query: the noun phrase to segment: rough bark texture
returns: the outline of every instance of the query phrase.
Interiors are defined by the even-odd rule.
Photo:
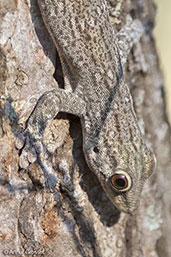
[[[19,170],[18,161],[19,152],[15,149],[14,140],[18,133],[23,127],[37,100],[42,93],[56,86],[53,75],[62,84],[60,66],[56,51],[42,20],[36,0],[0,0],[0,150],[0,193],[1,197],[0,212],[0,256],[16,253],[16,256],[29,256],[40,253],[34,256],[66,257],[70,256],[123,257],[171,257],[170,233],[171,229],[171,184],[171,153],[170,130],[165,113],[165,101],[163,91],[163,83],[152,33],[156,8],[151,0],[130,0],[110,1],[113,6],[121,4],[121,12],[114,15],[113,21],[117,31],[123,26],[128,13],[134,18],[138,18],[144,22],[147,30],[140,42],[132,49],[126,69],[127,82],[131,89],[141,129],[145,131],[148,142],[152,144],[158,161],[156,172],[145,185],[140,206],[134,217],[117,211],[108,199],[96,178],[88,168],[84,159],[82,148],[82,135],[79,119],[70,115],[60,114],[46,130],[44,140],[53,153],[52,160],[54,169],[49,175],[36,163],[29,166],[28,170]]]

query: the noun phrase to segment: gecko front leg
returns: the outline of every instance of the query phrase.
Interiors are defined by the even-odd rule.
[[[50,122],[57,116],[58,112],[65,112],[73,114],[82,117],[85,112],[85,105],[84,101],[75,94],[62,89],[56,89],[58,90],[53,90],[44,94],[39,100],[27,122],[25,131],[22,136],[16,140],[16,147],[19,149],[23,148],[22,153],[19,160],[19,164],[21,168],[26,168],[28,165],[36,160],[37,154],[43,151],[42,137],[45,129]]]

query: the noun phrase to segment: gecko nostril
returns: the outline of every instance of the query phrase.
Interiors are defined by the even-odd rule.
[[[94,147],[93,150],[95,153],[99,153],[99,151],[98,147]]]

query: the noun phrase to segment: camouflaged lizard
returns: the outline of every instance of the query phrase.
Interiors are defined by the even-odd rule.
[[[26,168],[30,163],[36,160],[34,153],[30,158],[29,150],[34,148],[38,155],[43,149],[41,141],[45,127],[54,119],[59,112],[66,112],[76,115],[80,117],[83,132],[83,149],[88,166],[95,173],[112,203],[121,210],[132,214],[138,205],[143,185],[145,181],[153,171],[155,161],[153,153],[147,148],[144,137],[140,131],[135,113],[133,107],[132,98],[129,89],[124,80],[123,67],[132,45],[138,41],[143,33],[143,26],[138,20],[130,21],[117,35],[110,21],[106,0],[38,0],[39,5],[44,22],[53,40],[59,54],[63,71],[65,88],[51,91],[44,94],[39,100],[27,123],[26,129],[23,135],[23,142],[18,148],[23,148],[20,158],[20,166]]]

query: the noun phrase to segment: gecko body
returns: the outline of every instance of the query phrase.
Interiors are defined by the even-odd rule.
[[[125,82],[123,73],[124,55],[131,47],[133,36],[129,33],[128,37],[125,41],[125,52],[119,42],[119,38],[115,33],[109,19],[108,8],[105,0],[38,0],[39,5],[44,22],[53,40],[59,54],[63,70],[65,89],[58,89],[45,93],[39,100],[27,123],[26,131],[24,133],[24,140],[25,144],[20,157],[20,166],[25,167],[29,164],[28,151],[31,147],[37,148],[37,144],[41,142],[44,130],[48,123],[54,119],[59,111],[71,113],[80,117],[83,133],[83,150],[89,168],[95,173],[112,203],[121,210],[132,214],[138,205],[143,185],[145,181],[153,171],[154,165],[154,158],[153,154],[146,145],[144,137],[140,131],[135,113],[133,108],[132,99],[129,89]],[[141,27],[136,20],[130,27],[130,32],[141,30]],[[138,37],[143,33],[139,32]]]

